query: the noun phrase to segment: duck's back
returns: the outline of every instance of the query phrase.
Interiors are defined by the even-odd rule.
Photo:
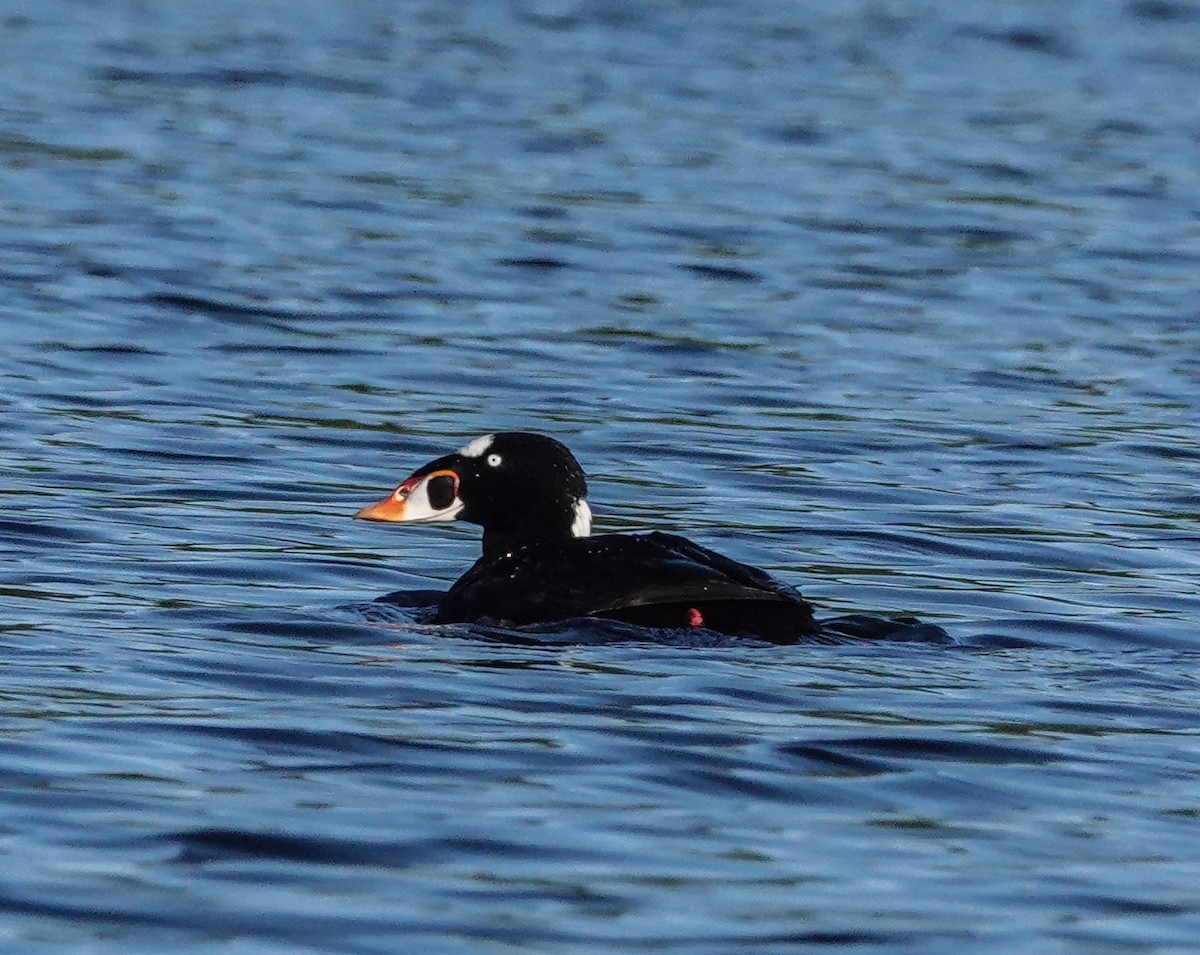
[[[494,559],[480,559],[448,592],[438,608],[437,622],[480,622],[520,625],[587,616],[608,618],[651,627],[703,627],[725,633],[755,636],[778,643],[789,643],[818,632],[810,607],[798,591],[757,569],[732,560],[675,534],[653,533],[642,535],[600,535],[523,547]]]

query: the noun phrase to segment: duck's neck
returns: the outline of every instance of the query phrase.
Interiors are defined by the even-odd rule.
[[[517,524],[490,524],[485,528],[482,541],[483,559],[489,562],[526,546],[564,543],[575,538],[589,536],[591,528],[591,513],[585,498],[572,503],[567,513],[557,509],[551,512],[528,514]]]

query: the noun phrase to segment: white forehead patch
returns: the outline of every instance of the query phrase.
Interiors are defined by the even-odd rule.
[[[465,457],[476,458],[482,456],[491,446],[495,438],[495,434],[486,434],[473,440],[459,450],[459,454]]]
[[[572,536],[577,537],[586,537],[590,535],[592,515],[587,501],[581,498],[577,500],[573,506],[574,519],[571,528]]]

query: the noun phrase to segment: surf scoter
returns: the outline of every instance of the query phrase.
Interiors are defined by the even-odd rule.
[[[641,626],[673,628],[702,627],[725,634],[751,636],[777,643],[790,643],[820,633],[810,606],[796,589],[755,568],[741,564],[680,536],[665,533],[592,535],[585,474],[571,452],[556,439],[533,433],[509,432],[485,435],[415,471],[386,498],[357,512],[356,518],[394,522],[470,521],[483,527],[482,557],[448,590],[437,609],[434,622],[517,626],[583,617],[607,618]]]

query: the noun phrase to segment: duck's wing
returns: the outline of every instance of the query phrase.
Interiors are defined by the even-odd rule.
[[[740,563],[676,535],[656,533],[644,535],[600,535],[548,546],[527,547],[492,561],[480,561],[453,586],[438,609],[439,622],[501,621],[518,625],[589,616],[605,617],[653,627],[701,626],[727,633],[742,633],[787,643],[816,631],[810,608],[797,590],[750,566]]]

